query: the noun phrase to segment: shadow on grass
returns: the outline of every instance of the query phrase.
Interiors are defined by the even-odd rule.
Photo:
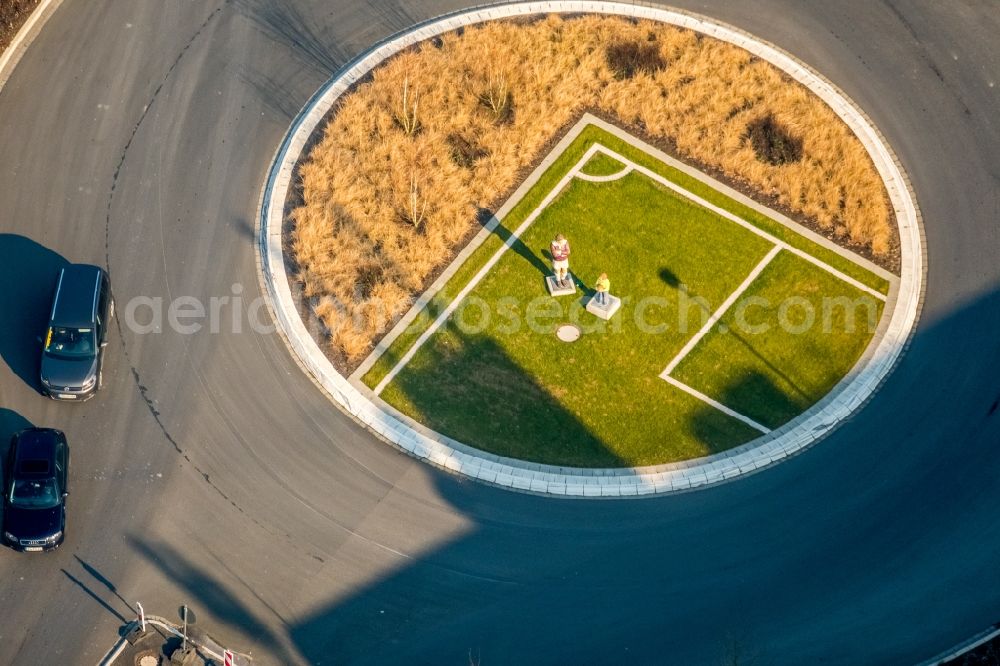
[[[41,337],[45,331],[59,273],[69,262],[58,254],[23,236],[12,234],[0,234],[0,286],[0,311],[5,318],[0,330],[0,355],[14,374],[36,391],[40,391],[39,368],[41,348]]]
[[[794,405],[792,413],[797,413],[807,408],[817,399],[812,397],[802,388],[786,373],[760,353],[748,340],[730,328],[726,333],[741,344],[763,364],[791,388],[794,393],[801,397],[804,402],[799,404],[788,402]],[[777,393],[784,395],[774,384],[767,380],[768,386]],[[760,384],[759,389],[764,392],[769,388]]]
[[[664,267],[659,270],[658,275],[664,283],[673,288],[679,288],[681,284],[680,278],[670,269],[666,267]]]
[[[413,362],[391,384],[416,411],[415,418],[437,432],[498,455],[563,466],[620,467],[625,463],[584,425],[578,417],[565,409],[557,396],[541,385],[493,340],[485,336],[465,335],[457,345],[448,342],[432,343],[422,348],[419,362]]]
[[[509,243],[512,249],[515,253],[537,269],[543,275],[549,275],[551,272],[550,267],[519,238],[514,239],[511,243],[513,236],[513,232],[506,227],[502,221],[498,221],[492,232],[505,243]],[[477,216],[481,224],[486,225],[494,217],[493,212],[482,208]]]
[[[791,403],[783,392],[779,389],[766,376],[756,373],[737,384],[747,383],[752,386],[744,388],[734,385],[724,393],[729,394],[731,390],[738,390],[739,395],[744,396],[748,394],[753,395],[757,390],[763,395],[773,395],[778,405],[785,402],[793,406],[790,412],[793,416],[807,408],[817,400],[807,393],[786,373],[757,350],[752,343],[731,327],[727,327],[724,335],[728,335],[743,346],[766,367],[788,385],[804,402],[800,404]],[[696,298],[690,301],[699,307],[707,319],[711,317],[712,311]],[[673,275],[668,269],[664,268],[660,273],[660,277],[669,284],[664,274]],[[739,409],[716,395],[712,397],[734,409]]]
[[[747,376],[733,380],[717,395],[710,396],[724,405],[769,427],[777,427],[802,412],[802,407],[794,402],[766,375],[755,372]],[[707,404],[692,416],[692,430],[698,438],[707,444],[714,441],[720,441],[718,429],[720,411]],[[720,452],[712,449],[712,453]],[[754,408],[747,409],[748,405]]]

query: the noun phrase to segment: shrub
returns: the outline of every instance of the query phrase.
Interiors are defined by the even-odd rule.
[[[427,218],[428,201],[418,186],[416,173],[412,173],[408,191],[400,197],[401,201],[397,208],[397,214],[400,220],[413,227],[416,231],[421,231]]]
[[[453,162],[457,165],[464,168],[472,168],[476,162],[483,158],[488,156],[489,152],[473,139],[456,132],[453,132],[446,137],[446,141],[451,150],[450,155]]]
[[[372,262],[361,266],[358,272],[358,276],[355,285],[357,293],[361,300],[368,300],[379,285],[383,280],[385,273],[383,266],[379,263]]]
[[[36,0],[3,0],[0,4],[0,25],[7,27],[12,26],[17,21],[36,4]]]
[[[803,142],[801,138],[795,137],[770,114],[757,118],[747,125],[747,134],[757,159],[773,166],[778,166],[800,161],[802,157]]]
[[[396,106],[395,120],[397,125],[406,135],[411,136],[417,132],[420,126],[419,119],[417,115],[418,105],[418,94],[410,88],[409,77],[404,78],[399,104]]]
[[[736,117],[736,116],[753,108],[755,101],[750,99],[744,99],[740,105],[732,107],[726,115],[726,121],[731,120]]]
[[[4,49],[27,17],[37,4],[38,0],[0,0],[0,53]]]
[[[605,54],[607,64],[618,80],[632,79],[637,73],[653,74],[666,68],[666,62],[661,55],[659,45],[647,38],[646,44],[636,40],[614,42],[607,47]]]
[[[495,73],[490,75],[486,88],[479,96],[480,103],[490,114],[494,124],[510,124],[513,120],[513,96],[510,89],[507,75],[502,73]]]

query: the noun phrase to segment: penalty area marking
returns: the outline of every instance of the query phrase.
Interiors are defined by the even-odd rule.
[[[634,165],[627,165],[620,171],[611,175],[599,176],[589,175],[582,172],[575,173],[575,177],[585,181],[599,183],[609,182],[621,179],[626,176],[634,170]],[[596,143],[594,145],[601,149],[604,147]],[[603,149],[599,152],[605,152]]]
[[[726,312],[750,286],[783,248],[777,245],[772,248],[743,281],[711,316],[698,332],[687,342],[681,350],[670,362],[659,376],[665,379],[693,349],[704,336],[710,331]]]
[[[770,429],[758,423],[752,419],[744,415],[737,412],[674,378],[670,376],[661,374],[661,378],[677,388],[706,403],[723,413],[746,424],[764,434],[771,433]]]
[[[756,266],[737,288],[710,317],[702,327],[684,346],[661,373],[659,377],[676,387],[722,412],[747,424],[766,435],[770,430],[745,415],[741,414],[672,377],[670,374],[701,340],[718,322],[727,311],[750,286],[783,248],[776,244]]]
[[[606,182],[618,179],[635,170],[656,182],[699,205],[747,229],[775,245],[748,276],[714,313],[705,324],[685,345],[658,377],[724,413],[745,423],[765,434],[770,433],[769,429],[670,376],[679,364],[714,326],[781,250],[786,250],[806,260],[852,286],[885,302],[886,296],[813,256],[780,240],[738,216],[715,205],[670,181],[659,174],[636,163],[599,143],[595,143],[600,152],[626,165],[622,171],[611,176],[597,177],[577,174],[578,178],[595,182]]]

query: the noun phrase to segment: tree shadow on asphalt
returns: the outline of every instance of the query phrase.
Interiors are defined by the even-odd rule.
[[[235,0],[235,8],[243,15],[250,19],[260,31],[275,43],[287,48],[301,63],[328,78],[364,48],[369,47],[374,40],[388,36],[380,34],[371,35],[370,28],[375,25],[386,26],[391,30],[399,31],[410,28],[419,21],[417,15],[423,12],[414,12],[408,3],[398,0],[381,0],[371,4],[370,11],[376,16],[365,24],[356,26],[347,26],[342,35],[337,39],[317,31],[316,27],[325,23],[316,16],[310,16],[292,3],[269,0]],[[349,38],[360,38],[361,42],[355,47],[349,42]],[[326,8],[326,3],[319,3],[320,7]]]
[[[42,342],[41,338],[46,328],[59,271],[70,263],[58,254],[21,235],[0,233],[0,286],[0,312],[5,317],[0,330],[0,355],[13,373],[34,390],[40,392],[39,367]]]
[[[899,442],[874,436],[892,427],[901,433],[913,432],[908,413],[893,410],[903,403],[932,415],[940,397],[934,387],[947,386],[954,375],[953,350],[979,329],[987,340],[1000,326],[1000,292],[994,292],[932,321],[915,335],[909,352],[878,399],[854,413],[847,427],[788,462],[709,490],[630,501],[599,502],[535,497],[487,487],[428,468],[442,501],[469,523],[464,533],[441,542],[402,568],[390,570],[348,598],[339,598],[292,626],[290,635],[309,660],[331,659],[349,663],[467,663],[469,653],[482,656],[482,663],[662,663],[665,655],[699,653],[700,663],[723,664],[740,654],[741,663],[809,663],[831,646],[798,641],[799,636],[823,635],[823,616],[802,621],[809,626],[782,643],[773,629],[803,597],[822,599],[838,592],[853,563],[872,561],[901,547],[896,532],[877,525],[859,542],[843,547],[830,540],[821,541],[829,570],[817,577],[813,560],[773,571],[775,588],[765,591],[748,585],[744,565],[767,560],[793,540],[814,534],[818,538],[846,527],[817,515],[813,497],[842,495],[845,480],[837,473],[808,477],[819,469],[849,468],[870,493],[843,500],[907,505],[907,498],[884,496],[895,487],[884,480],[896,470]],[[932,484],[946,500],[935,504],[921,521],[947,526],[984,487],[996,487],[996,442],[1000,437],[1000,388],[985,396],[977,388],[983,379],[950,387],[971,400],[978,417],[960,428],[942,425],[968,472],[941,475],[942,453],[936,432],[923,433],[932,444],[913,452],[922,475],[906,486],[919,496]],[[929,608],[921,624],[936,627],[905,645],[905,655],[929,656],[962,638],[962,628],[940,626],[940,609]],[[743,512],[755,515],[744,499],[755,497],[782,517],[771,522],[740,528]],[[977,371],[991,384],[1000,360],[1000,345],[983,348]],[[862,440],[864,461],[844,461],[840,443]],[[731,530],[715,533],[700,523],[707,517]],[[987,521],[993,521],[993,503],[977,502]],[[862,614],[853,630],[870,631]],[[703,418],[694,425],[703,430],[712,420]],[[743,382],[736,382],[729,390],[739,393]],[[980,599],[989,599],[993,592],[982,590]],[[915,385],[931,389],[914,394]]]
[[[606,502],[538,497],[485,486],[418,463],[413,466],[436,489],[441,511],[461,517],[463,527],[373,573],[367,583],[289,622],[289,638],[307,663],[485,663],[663,663],[666,654],[685,658],[677,663],[729,664],[735,653],[759,663],[813,663],[832,646],[814,640],[853,610],[838,603],[858,586],[875,585],[886,572],[872,564],[903,548],[898,530],[863,515],[864,507],[890,503],[921,525],[950,525],[958,515],[976,511],[973,523],[995,524],[995,503],[981,489],[997,487],[996,442],[1000,437],[1000,388],[986,395],[980,388],[996,382],[1000,345],[982,346],[978,363],[957,373],[953,355],[956,344],[980,347],[1000,326],[1000,293],[994,293],[925,324],[879,397],[851,416],[850,426],[783,464],[706,490],[634,501]],[[169,545],[133,538],[130,545],[145,559],[216,614],[273,645],[277,642],[267,625],[210,575]],[[943,622],[940,607],[911,616],[907,633],[880,638],[883,652],[911,662],[933,654],[979,628]],[[961,423],[936,423],[935,409],[944,385],[970,408]],[[939,574],[938,559],[956,546],[950,539],[923,541],[916,563]],[[823,554],[821,576],[815,558],[782,559],[775,554],[804,540]],[[843,637],[870,634],[865,602],[859,599],[855,622],[842,627]],[[798,616],[804,599],[829,599],[830,615]],[[978,609],[996,601],[988,585],[965,593]],[[877,436],[890,431],[909,438],[908,459],[898,460],[898,439]],[[934,503],[923,502],[915,519],[910,505],[934,487]],[[837,496],[847,509],[826,511],[819,505]],[[923,572],[897,559],[903,577]],[[791,619],[796,629],[785,637],[775,629]],[[928,413],[927,423],[911,423],[912,413]],[[857,650],[836,653],[850,661]],[[857,534],[842,544],[835,535]],[[893,481],[903,468],[911,478]],[[941,471],[961,461],[961,469]],[[319,578],[309,584],[330,585]]]
[[[268,0],[236,0],[234,4],[237,10],[252,21],[255,26],[272,41],[286,48],[302,63],[326,77],[332,76],[349,58],[349,54],[332,40],[323,38],[316,30],[317,22],[304,14],[290,3],[284,2],[279,3]]]
[[[263,621],[222,584],[219,579],[193,562],[180,550],[167,543],[133,535],[126,538],[129,546],[149,564],[160,570],[164,577],[185,590],[192,595],[198,604],[216,617],[222,618],[238,627],[281,658],[279,663],[288,664],[298,662],[285,649],[282,643]],[[192,610],[197,612],[197,606],[192,604]]]
[[[302,106],[316,91],[317,86],[337,72],[351,56],[339,43],[317,32],[318,23],[290,3],[278,3],[267,0],[237,0],[234,4],[237,12],[248,20],[253,27],[271,43],[264,47],[277,47],[290,54],[291,58],[271,58],[257,64],[242,61],[233,64],[238,79],[250,89],[268,111],[278,119],[287,123],[298,114]],[[303,153],[308,154],[311,143]]]
[[[248,66],[242,66],[238,74],[239,80],[253,90],[264,105],[274,116],[286,122],[291,121],[299,112],[301,106],[300,102],[308,98],[295,88],[288,78],[251,70]]]
[[[243,216],[235,216],[231,218],[230,227],[239,235],[251,241],[256,244],[258,240],[257,234],[253,224]]]

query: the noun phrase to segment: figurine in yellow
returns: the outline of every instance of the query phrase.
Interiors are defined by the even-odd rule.
[[[608,303],[608,297],[610,289],[610,281],[606,273],[601,273],[596,282],[595,287],[595,299],[598,306],[607,307]]]

